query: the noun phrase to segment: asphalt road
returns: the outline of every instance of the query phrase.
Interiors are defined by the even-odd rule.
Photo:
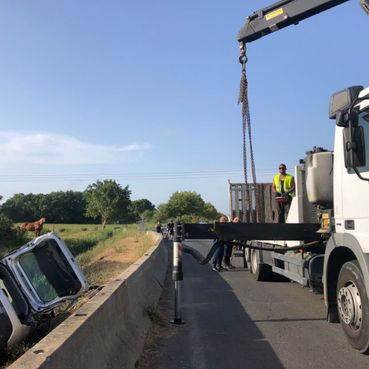
[[[182,304],[183,318],[186,323],[180,326],[161,323],[161,330],[152,335],[145,349],[140,368],[171,369],[281,369],[318,368],[333,369],[369,368],[369,357],[358,353],[348,344],[339,324],[328,324],[325,319],[325,307],[322,295],[316,295],[297,284],[288,282],[256,282],[251,274],[243,268],[241,258],[234,258],[232,263],[240,267],[233,270],[219,273],[211,271],[210,265],[200,266],[190,255],[184,255],[183,265],[184,273]],[[173,284],[168,277],[167,285],[160,303],[160,313],[168,320],[173,318]],[[190,241],[189,245],[206,253],[210,246],[208,241]]]

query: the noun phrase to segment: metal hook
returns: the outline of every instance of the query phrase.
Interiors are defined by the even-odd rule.
[[[239,59],[238,59],[240,64],[245,65],[247,63],[248,59],[246,55],[245,54],[241,54],[239,57]]]
[[[248,59],[246,55],[246,47],[244,43],[240,43],[240,50],[239,63],[243,65],[245,65],[247,63]]]

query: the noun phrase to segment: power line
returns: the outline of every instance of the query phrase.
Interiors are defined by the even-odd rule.
[[[109,178],[124,179],[125,181],[142,180],[146,181],[153,180],[175,180],[179,179],[183,180],[221,178],[238,178],[243,176],[240,170],[216,170],[208,171],[205,170],[201,171],[187,171],[175,172],[171,171],[161,172],[128,172],[124,173],[120,172],[94,173],[79,173],[57,174],[48,174],[42,173],[34,174],[0,174],[0,183],[25,182],[47,182],[70,181],[93,181],[99,178]],[[268,171],[259,171],[258,174],[263,177],[270,177],[275,173]]]

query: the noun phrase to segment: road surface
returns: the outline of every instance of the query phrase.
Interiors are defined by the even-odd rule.
[[[173,316],[173,287],[170,277],[160,304],[160,312],[162,319],[158,329],[154,329],[146,346],[139,368],[172,369],[291,369],[365,369],[369,368],[369,357],[358,353],[348,344],[339,324],[328,324],[325,319],[325,307],[322,295],[313,294],[309,289],[290,282],[256,282],[251,274],[243,268],[242,258],[234,258],[233,263],[239,267],[233,270],[219,273],[211,271],[210,265],[200,266],[190,255],[184,255],[183,265],[184,273],[182,307],[184,325],[174,326],[167,323]],[[210,247],[210,242],[193,240],[185,242],[205,253]]]

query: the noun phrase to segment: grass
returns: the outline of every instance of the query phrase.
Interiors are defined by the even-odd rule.
[[[93,284],[100,284],[105,283],[110,279],[122,272],[132,263],[146,253],[149,248],[153,245],[154,241],[153,237],[149,233],[141,232],[136,228],[132,227],[128,227],[108,238],[99,242],[91,249],[84,252],[77,256],[78,261],[89,282]]]
[[[43,233],[52,231],[58,234],[68,246],[72,253],[77,259],[86,277],[90,284],[103,284],[125,270],[127,267],[140,257],[153,245],[153,238],[148,233],[140,231],[137,225],[107,225],[103,230],[100,225],[88,224],[78,225],[56,224],[44,226]]]
[[[45,224],[42,233],[53,232],[59,235],[67,245],[72,253],[77,259],[90,284],[103,283],[126,268],[145,253],[153,244],[153,238],[145,232],[140,231],[138,225],[134,224],[130,225],[125,225],[109,224],[103,229],[101,225],[95,224]],[[26,243],[34,237],[34,232],[25,232],[23,243]],[[21,244],[17,244],[13,249],[21,246]],[[109,257],[106,261],[104,259],[108,253]],[[130,257],[124,257],[128,252]]]
[[[134,225],[129,226],[117,225],[107,225],[104,229],[99,225],[91,224],[87,225],[75,224],[52,224],[48,225],[45,225],[43,229],[43,233],[51,231],[57,233],[64,241],[68,246],[74,256],[76,256],[93,248],[100,242],[111,238],[115,235],[122,233],[127,227],[137,227]]]

